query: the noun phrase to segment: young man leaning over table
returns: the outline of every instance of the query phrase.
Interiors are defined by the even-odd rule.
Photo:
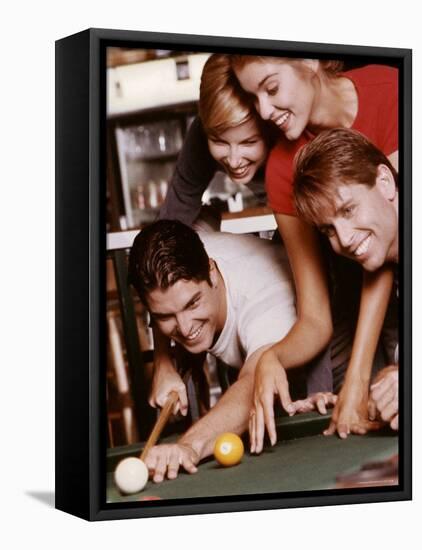
[[[281,246],[253,236],[242,236],[216,232],[199,234],[179,221],[160,220],[142,230],[135,239],[129,258],[129,279],[147,308],[156,327],[167,339],[169,347],[171,339],[192,354],[208,352],[239,371],[238,377],[211,410],[190,427],[175,444],[164,444],[153,447],[144,460],[155,482],[161,482],[166,476],[170,479],[177,477],[180,465],[189,473],[196,473],[198,461],[213,453],[215,439],[223,432],[243,433],[247,429],[252,402],[255,365],[263,352],[291,329],[296,317],[295,298],[288,261]],[[153,384],[155,394],[150,401],[154,406],[162,406],[171,391],[177,391],[179,400],[174,410],[186,413],[187,402],[185,385],[169,361],[155,364],[154,378],[160,382]],[[292,402],[286,375],[280,391],[282,407],[290,414],[315,408],[324,414],[327,406],[335,403],[335,396],[330,393],[320,393],[299,402]]]
[[[335,253],[339,254],[359,263],[365,271],[374,272],[386,264],[397,265],[399,257],[397,172],[383,153],[357,131],[345,129],[333,129],[322,133],[300,151],[296,160],[294,195],[298,215],[326,235]],[[397,430],[399,421],[398,406],[398,315],[391,312],[392,303],[384,320],[384,345],[388,365],[377,373],[369,388],[368,415],[369,420],[379,419],[390,424],[392,429]],[[391,303],[398,295],[397,281],[395,281]]]

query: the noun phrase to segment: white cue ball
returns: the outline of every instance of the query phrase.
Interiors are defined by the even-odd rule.
[[[120,491],[127,494],[131,494],[139,492],[144,488],[148,480],[148,470],[144,462],[138,458],[134,457],[128,457],[120,462],[115,470],[114,479],[116,484]]]

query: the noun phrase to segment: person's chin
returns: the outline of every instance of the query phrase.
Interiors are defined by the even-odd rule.
[[[293,115],[289,122],[289,125],[284,133],[285,137],[290,141],[295,141],[299,139],[304,133],[307,129],[307,125],[308,121],[305,116],[301,116]]]
[[[204,334],[200,336],[196,341],[196,339],[192,341],[184,339],[184,340],[178,342],[188,351],[194,354],[198,354],[206,351],[212,347],[210,341],[211,339]]]
[[[232,175],[229,172],[228,174],[233,183],[234,183],[238,185],[245,185],[249,183],[250,183],[254,176],[256,171],[254,168],[250,167],[245,174],[241,177],[236,177]]]
[[[373,256],[369,256],[369,257],[360,262],[362,266],[366,271],[373,272],[379,269],[384,265],[385,262],[386,261],[378,257]]]
[[[190,352],[194,354],[199,354],[207,351],[208,350],[208,346],[205,345],[201,342],[193,345],[185,346],[186,349]]]
[[[302,133],[303,132],[298,130],[294,127],[290,128],[285,132],[284,133],[285,138],[289,141],[294,141],[298,139],[301,135]]]

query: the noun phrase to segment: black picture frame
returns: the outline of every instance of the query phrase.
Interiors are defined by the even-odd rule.
[[[411,209],[412,113],[411,109],[412,69],[412,51],[406,49],[280,41],[97,29],[89,29],[56,42],[56,508],[88,520],[100,520],[298,507],[406,500],[412,499],[411,332],[412,267],[411,248]],[[379,60],[390,62],[400,69],[400,149],[399,169],[402,192],[400,203],[400,344],[400,381],[399,486],[391,487],[299,493],[198,499],[112,505],[105,503],[104,492],[106,439],[104,425],[105,403],[105,262],[106,244],[105,221],[105,78],[105,48],[112,45],[145,48],[180,49],[191,51],[250,53],[279,56],[281,52],[298,57],[338,58],[366,63]]]

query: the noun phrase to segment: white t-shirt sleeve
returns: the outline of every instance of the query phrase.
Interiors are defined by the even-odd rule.
[[[247,305],[243,310],[239,323],[239,334],[242,347],[245,351],[246,359],[254,352],[263,346],[273,344],[281,340],[290,330],[296,320],[296,311],[294,295],[290,281],[281,281],[277,284],[274,284],[260,292],[259,298],[255,299],[249,299]]]
[[[259,348],[280,341],[290,330],[296,319],[295,296],[293,280],[286,253],[282,246],[253,236],[213,233],[211,234],[201,234],[209,256],[215,260],[226,285],[227,299],[227,316],[224,328],[217,342],[210,351],[212,353],[228,364],[240,368],[248,357]]]

